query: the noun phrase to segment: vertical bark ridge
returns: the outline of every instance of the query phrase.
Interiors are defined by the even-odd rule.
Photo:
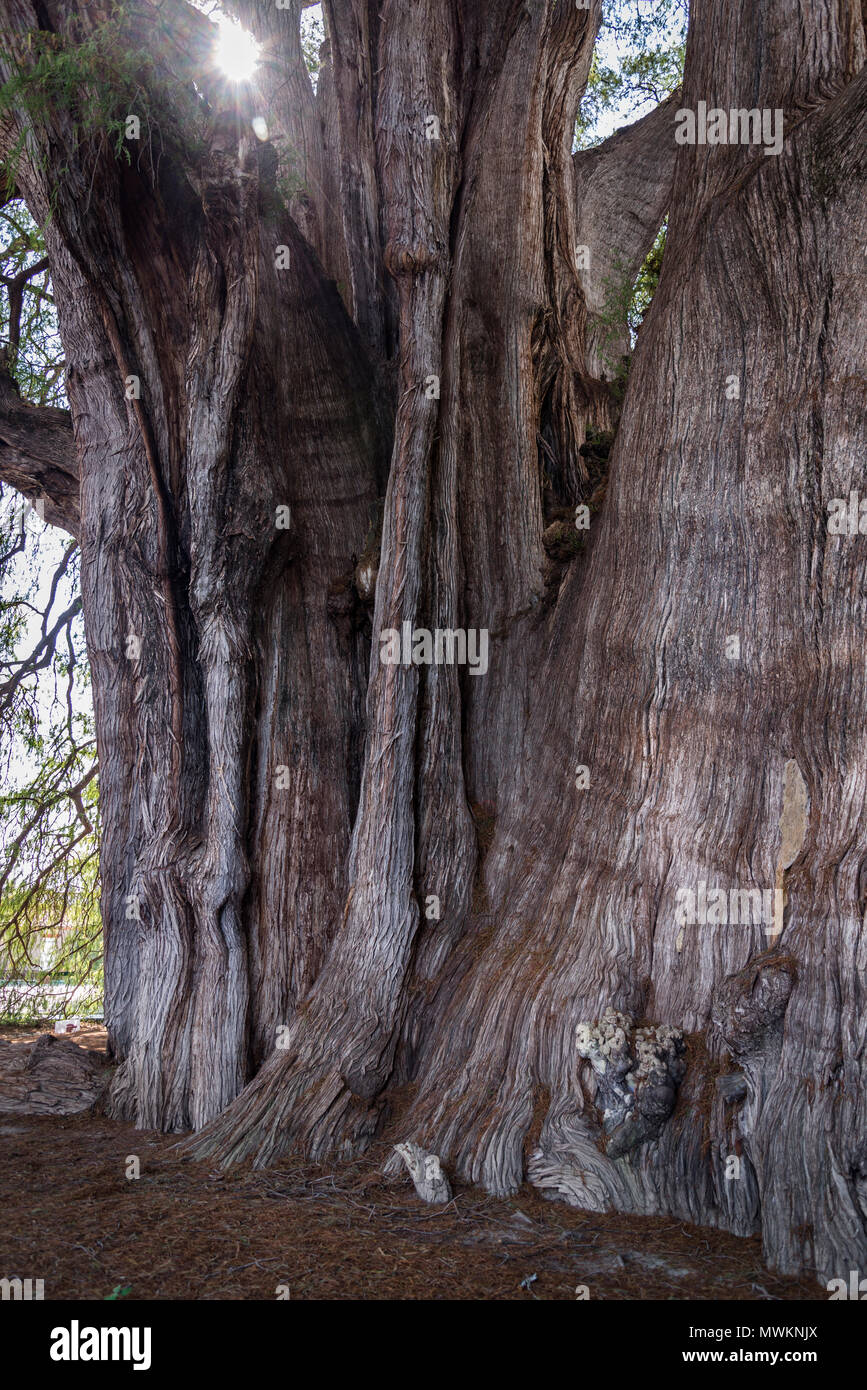
[[[462,602],[466,625],[490,628],[491,670],[484,680],[467,680],[464,751],[469,796],[474,803],[496,806],[503,772],[520,749],[540,606],[545,594],[541,540],[543,523],[539,443],[540,382],[560,380],[560,404],[570,421],[562,446],[573,469],[578,467],[571,450],[583,431],[571,411],[576,401],[574,343],[552,350],[554,327],[582,303],[574,259],[567,247],[572,213],[570,154],[572,124],[589,70],[601,10],[543,6],[511,10],[508,25],[490,15],[484,43],[490,66],[479,83],[467,138],[460,224],[457,230],[452,293],[456,303],[455,333],[460,335],[458,507],[464,523],[461,527]]]
[[[788,1272],[812,1263],[824,1278],[863,1261],[865,1242],[859,1048],[846,1034],[858,1011],[861,802],[850,798],[862,770],[863,661],[853,661],[855,551],[823,534],[828,497],[847,496],[865,453],[863,382],[851,353],[864,331],[842,303],[856,253],[856,203],[863,185],[864,78],[860,75],[816,117],[801,123],[782,158],[755,163],[738,196],[715,203],[693,235],[691,256],[668,264],[632,369],[644,387],[627,391],[602,526],[585,576],[573,575],[562,594],[526,746],[533,773],[514,791],[485,865],[496,931],[471,969],[455,955],[442,984],[447,1009],[420,1065],[421,1091],[409,1130],[464,1175],[496,1192],[513,1191],[522,1174],[518,1143],[534,1085],[550,1091],[552,1101],[528,1169],[533,1180],[583,1207],[674,1212],[746,1233],[760,1220],[768,1259]],[[687,1034],[687,1072],[673,1116],[651,1144],[610,1158],[593,1104],[596,1088],[575,1055],[575,1027],[612,1004],[635,1020],[672,1023]],[[761,924],[680,927],[676,895],[703,882],[748,889],[775,885],[787,759],[802,769],[812,808],[804,846],[788,870],[783,935]],[[550,789],[566,780],[565,749],[591,767],[591,785],[561,818],[544,816]],[[724,1105],[714,1083],[722,1069],[745,1075],[743,1109]],[[744,1182],[727,1184],[724,1168],[736,1142]],[[744,743],[755,750],[756,777],[738,776]],[[726,662],[726,634],[740,634],[741,662]],[[740,377],[740,398],[725,400],[729,372]],[[568,665],[579,659],[578,683],[570,687]],[[832,678],[823,652],[839,652]],[[805,1166],[804,1182],[790,1181],[795,1164]],[[713,301],[718,332],[706,334]]]
[[[418,673],[415,666],[380,660],[380,633],[414,625],[422,610],[430,468],[439,409],[443,318],[447,281],[450,214],[459,172],[454,114],[455,33],[451,16],[429,10],[425,27],[429,48],[418,48],[414,34],[416,16],[392,4],[383,12],[380,39],[385,71],[379,94],[376,135],[387,235],[384,262],[397,283],[402,342],[394,448],[386,498],[367,705],[368,734],[359,806],[349,859],[350,887],[343,921],[315,987],[298,1012],[284,1058],[268,1064],[244,1096],[193,1144],[195,1154],[217,1153],[227,1162],[251,1150],[262,1164],[302,1129],[310,1152],[321,1153],[342,1139],[361,1141],[373,1131],[377,1106],[367,1109],[391,1074],[405,1005],[404,985],[419,924],[414,875],[417,826],[415,816]],[[441,111],[444,102],[453,108],[434,141],[425,136],[425,118]],[[463,855],[468,858],[469,820],[464,815]],[[276,1107],[273,1096],[281,1070],[285,1080]]]
[[[385,362],[395,353],[395,306],[384,265],[374,126],[377,78],[379,21],[378,7],[369,0],[325,0],[323,7],[330,44],[331,64],[337,99],[339,136],[341,191],[345,241],[349,259],[354,320],[377,361]]]
[[[336,666],[339,637],[329,610],[329,590],[351,571],[383,467],[381,436],[360,343],[310,249],[288,219],[279,220],[269,150],[254,140],[242,112],[210,119],[206,152],[188,160],[176,147],[151,166],[147,150],[129,170],[74,129],[67,112],[50,110],[31,127],[30,159],[20,175],[31,206],[46,227],[69,371],[73,422],[82,460],[83,580],[88,637],[94,665],[105,818],[102,857],[113,1050],[121,1062],[110,1101],[115,1114],[168,1130],[203,1124],[237,1095],[249,1072],[248,1032],[261,1049],[291,1005],[283,975],[263,1000],[250,999],[247,912],[249,836],[269,836],[267,803],[250,806],[248,776],[258,751],[251,745],[259,660],[279,685],[296,654],[271,664],[286,617],[280,602],[272,608],[270,631],[258,621],[264,575],[285,575],[284,594],[308,591],[306,610],[291,622],[298,643],[311,645],[313,666]],[[255,947],[267,956],[261,928],[287,942],[270,954],[305,957],[308,975],[337,909],[331,871],[298,828],[309,805],[337,860],[345,858],[349,837],[362,651],[353,674],[319,712],[311,709],[309,674],[300,665],[292,680],[308,699],[294,760],[306,771],[289,850],[320,887],[284,927],[267,906]],[[185,708],[180,786],[172,784],[170,629],[159,585],[165,574],[148,454],[125,393],[124,367],[138,376],[144,432],[175,516],[170,571],[179,596]],[[274,519],[278,506],[298,501],[302,524],[288,542]],[[259,875],[259,902],[273,892],[274,872],[266,858]],[[339,752],[316,771],[312,754],[317,738]],[[118,363],[107,342],[105,299],[123,359]],[[141,659],[123,652],[127,631],[142,639]],[[31,6],[21,6],[21,38],[36,21]],[[251,400],[248,382],[270,379],[268,393]],[[132,18],[146,22],[151,8],[143,1]],[[270,738],[260,752],[288,755]],[[281,243],[291,252],[284,271],[278,254]]]

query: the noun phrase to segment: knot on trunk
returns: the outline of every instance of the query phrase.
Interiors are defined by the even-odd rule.
[[[797,978],[796,963],[790,955],[766,952],[749,963],[740,971],[730,976],[719,985],[713,996],[712,1017],[714,1025],[733,1054],[739,1057],[762,1051],[768,1034],[776,1030],[780,1025]]]
[[[596,1024],[582,1023],[575,1029],[578,1054],[591,1064],[597,1083],[597,1103],[603,1111],[603,1131],[606,1137],[606,1151],[611,1158],[622,1157],[649,1140],[656,1138],[674,1108],[677,1089],[685,1072],[683,1032],[665,1025],[634,1028],[628,1017],[609,1007]]]
[[[384,253],[384,261],[386,268],[394,278],[411,275],[418,275],[428,270],[439,268],[442,259],[435,249],[419,242],[412,245],[389,240]]]
[[[362,603],[372,608],[375,601],[375,593],[381,555],[382,534],[384,514],[384,499],[378,499],[372,510],[370,526],[364,544],[362,552],[355,565],[353,576],[353,584]]]

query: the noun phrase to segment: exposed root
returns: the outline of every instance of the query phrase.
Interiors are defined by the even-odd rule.
[[[441,1204],[449,1202],[452,1198],[452,1192],[450,1184],[437,1155],[426,1151],[411,1141],[394,1146],[394,1152],[399,1155],[405,1164],[414,1184],[417,1193],[423,1201],[433,1204]]]
[[[224,1112],[196,1135],[180,1144],[181,1151],[194,1159],[216,1159],[224,1169],[251,1157],[255,1168],[262,1168],[285,1154],[298,1153],[316,1162],[329,1155],[347,1159],[364,1151],[376,1132],[382,1106],[378,1101],[370,1102],[353,1094],[335,1061],[333,1049],[318,1044],[301,1020],[296,1020],[287,1048],[274,1052],[250,1084]]]

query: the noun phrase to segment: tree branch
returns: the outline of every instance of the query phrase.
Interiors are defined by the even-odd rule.
[[[0,349],[0,480],[16,489],[32,502],[44,501],[44,520],[77,537],[80,523],[79,502],[79,475],[70,412],[58,408],[32,405],[22,400],[8,369],[6,354]]]
[[[25,290],[30,279],[48,269],[49,262],[47,255],[31,266],[22,268],[14,277],[0,276],[0,280],[7,288],[9,300],[9,321],[8,336],[10,348],[17,349],[20,342],[20,329]]]
[[[613,326],[627,351],[629,342],[623,302],[623,325],[610,323],[615,288],[633,284],[668,210],[675,163],[674,117],[682,96],[678,90],[649,115],[618,131],[597,147],[574,154],[577,243],[589,247],[589,265],[580,271],[588,313],[588,366],[594,375],[601,375],[603,338],[611,338]]]
[[[50,630],[42,634],[28,657],[16,664],[17,668],[11,676],[0,683],[0,712],[5,712],[22,681],[28,676],[48,667],[54,654],[58,636],[67,624],[71,623],[81,610],[82,601],[79,595],[68,608],[59,616]]]

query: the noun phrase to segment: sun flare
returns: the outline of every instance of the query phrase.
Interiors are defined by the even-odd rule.
[[[227,17],[222,17],[217,20],[219,32],[215,52],[215,61],[229,79],[238,82],[248,81],[253,77],[259,62],[259,45],[255,38],[243,29],[239,23]]]

